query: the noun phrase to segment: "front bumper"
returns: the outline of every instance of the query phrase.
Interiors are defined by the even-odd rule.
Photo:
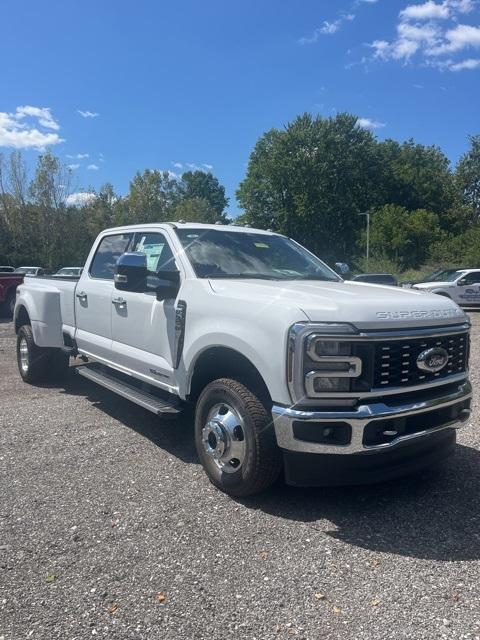
[[[298,453],[343,455],[354,454],[370,454],[400,447],[408,443],[414,443],[437,432],[449,429],[458,429],[468,418],[470,414],[471,385],[467,379],[453,387],[448,384],[448,391],[439,389],[436,394],[425,399],[401,400],[390,400],[389,404],[379,401],[360,405],[352,410],[342,411],[307,411],[274,405],[272,409],[273,420],[278,446],[284,450]]]

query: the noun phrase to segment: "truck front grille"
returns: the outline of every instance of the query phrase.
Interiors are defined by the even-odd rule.
[[[419,338],[402,340],[380,341],[375,343],[374,352],[373,388],[382,389],[392,387],[412,386],[430,382],[466,371],[468,361],[469,337],[467,333],[430,338]],[[449,356],[448,364],[439,372],[433,373],[419,369],[417,365],[417,357],[425,350],[434,347],[442,347],[448,352]]]

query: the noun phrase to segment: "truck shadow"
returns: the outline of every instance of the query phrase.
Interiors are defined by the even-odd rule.
[[[441,467],[404,478],[376,485],[305,489],[286,486],[281,480],[271,489],[261,495],[236,501],[249,509],[258,510],[278,518],[307,524],[313,530],[337,540],[378,553],[384,552],[408,557],[442,561],[480,560],[480,451],[458,444],[455,456]],[[198,463],[193,436],[193,413],[189,411],[177,418],[163,419],[100,387],[75,375],[69,375],[63,385],[63,393],[81,396],[103,412],[185,463]]]
[[[392,553],[402,556],[441,561],[480,560],[480,451],[457,444],[455,455],[442,466],[407,477],[375,485],[329,488],[303,489],[285,486],[280,483],[267,493],[241,502],[246,506],[285,519],[307,523],[312,528],[336,540],[376,552]],[[330,521],[331,526],[325,526],[324,520]]]
[[[59,389],[61,393],[83,397],[94,406],[112,418],[151,441],[156,445],[186,463],[198,463],[194,444],[193,421],[193,414],[188,408],[180,416],[160,417],[101,387],[70,372]]]

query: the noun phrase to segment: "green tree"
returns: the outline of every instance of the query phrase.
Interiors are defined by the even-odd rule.
[[[210,173],[206,173],[202,171],[190,171],[182,174],[180,188],[182,199],[189,200],[193,198],[198,198],[206,200],[210,206],[217,214],[217,218],[223,215],[225,209],[228,205],[228,199],[225,195],[225,189],[219,182],[217,178]]]
[[[438,217],[435,213],[420,209],[410,212],[403,207],[392,205],[386,205],[374,211],[371,217],[370,238],[370,245],[373,257],[384,258],[395,262],[402,269],[420,266],[429,256],[432,244],[439,240],[442,235],[439,225]]]
[[[191,222],[207,223],[212,224],[223,219],[219,216],[218,211],[213,208],[209,201],[208,202],[205,198],[194,197],[180,200],[176,206],[172,220]]]
[[[382,201],[386,204],[392,204],[404,207],[409,210],[424,209],[439,214],[447,210],[455,204],[455,186],[452,173],[449,167],[449,160],[438,147],[416,144],[412,139],[402,143],[392,140],[386,140],[378,144],[384,170],[381,176]]]
[[[457,165],[455,173],[456,183],[464,201],[465,205],[469,208],[471,221],[474,222],[480,218],[480,135],[469,136],[470,148],[460,159]]]
[[[180,197],[178,181],[170,176],[169,172],[147,169],[141,174],[137,172],[130,184],[129,192],[127,198],[129,223],[139,223],[160,222],[170,220],[176,205]]]
[[[363,223],[357,214],[380,204],[379,191],[383,169],[375,139],[371,133],[359,127],[355,116],[342,114],[326,119],[305,114],[288,125],[282,131],[273,129],[264,134],[258,141],[250,157],[247,173],[237,192],[238,199],[245,212],[245,218],[249,224],[264,228],[272,228],[293,237],[326,259],[350,259],[355,250],[357,231]]]

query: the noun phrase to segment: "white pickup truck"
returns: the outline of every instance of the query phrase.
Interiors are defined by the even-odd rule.
[[[242,227],[177,223],[119,227],[102,232],[94,243],[80,278],[63,277],[27,279],[19,289],[14,314],[19,372],[25,382],[36,383],[65,370],[71,357],[78,357],[72,370],[159,415],[177,413],[190,403],[195,405],[194,437],[200,460],[212,483],[232,496],[251,495],[271,485],[283,470],[286,482],[300,486],[380,481],[442,461],[454,449],[456,430],[470,415],[471,386],[468,380],[469,320],[453,300],[419,291],[345,281],[301,245],[279,234]]]
[[[413,284],[413,288],[438,294],[452,299],[459,305],[463,307],[476,307],[480,306],[480,269],[452,269],[445,270],[434,280]]]

